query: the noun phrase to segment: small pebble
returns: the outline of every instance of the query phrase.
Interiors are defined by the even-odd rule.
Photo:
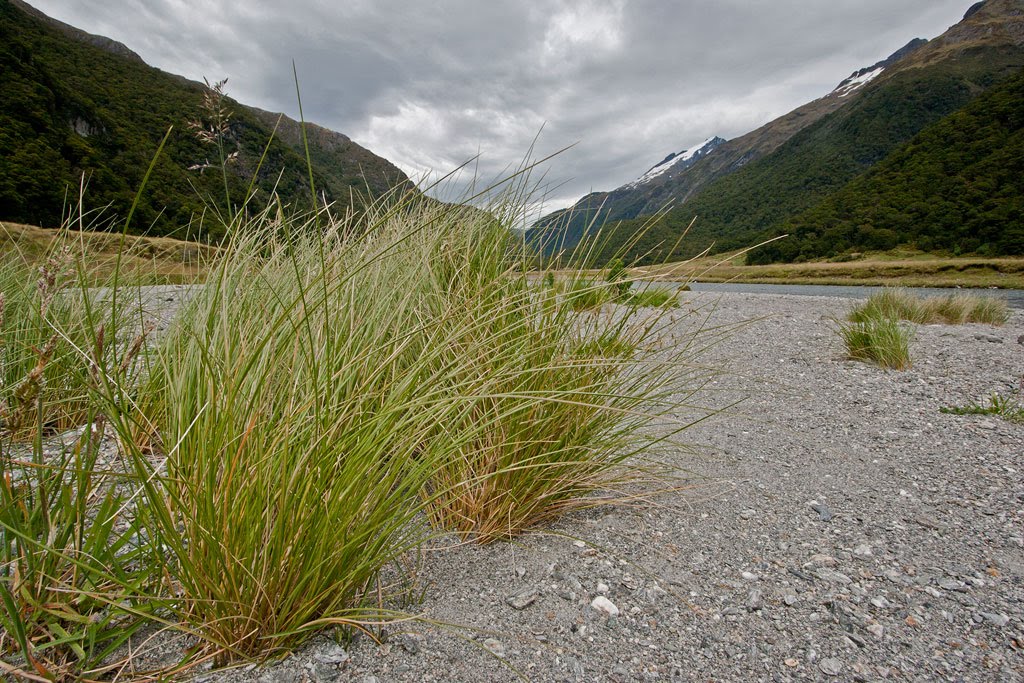
[[[763,607],[762,591],[758,589],[754,589],[748,594],[747,603],[747,609],[752,612],[756,611],[760,611]]]
[[[483,643],[484,647],[497,657],[504,657],[506,653],[504,646],[500,641],[494,638],[486,638]]]
[[[522,610],[535,602],[539,596],[539,592],[535,589],[530,588],[519,592],[507,598],[506,603],[513,608],[517,610]]]
[[[828,506],[820,503],[815,503],[810,506],[818,515],[821,521],[829,521],[832,519],[833,515]]]
[[[996,613],[982,612],[981,615],[984,619],[986,621],[1000,628],[1008,625],[1010,621],[1009,617],[1005,615]]]
[[[602,613],[610,617],[617,617],[620,612],[619,608],[605,596],[601,595],[595,597],[591,603],[591,607],[597,611]]]
[[[838,676],[842,670],[842,664],[838,659],[832,658],[827,658],[819,661],[819,669],[825,674],[829,676]]]

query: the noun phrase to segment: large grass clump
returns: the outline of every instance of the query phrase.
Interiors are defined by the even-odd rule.
[[[980,323],[998,326],[1004,324],[1010,315],[1005,300],[989,296],[959,293],[934,297],[922,297],[906,291],[897,289],[887,289],[872,296],[863,304],[852,311],[849,316],[850,322],[864,322],[872,319],[885,318],[908,321],[920,324],[951,324]]]
[[[578,315],[582,300],[606,298],[609,287],[574,276],[564,296],[551,288],[536,290],[516,263],[507,259],[507,232],[497,223],[483,223],[462,231],[431,258],[438,290],[446,292],[433,315],[441,322],[445,344],[441,354],[447,393],[454,397],[449,414],[436,425],[425,452],[439,466],[425,497],[431,522],[481,543],[509,537],[548,522],[569,510],[595,505],[622,494],[625,484],[649,473],[635,456],[654,441],[642,428],[675,404],[669,397],[680,388],[680,377],[693,378],[677,352],[660,348],[659,335],[668,320],[663,311],[624,309],[604,315]]]
[[[690,363],[696,345],[661,343],[672,320],[666,308],[622,307],[584,315],[572,292],[609,291],[608,282],[561,292],[533,287],[526,275],[529,259],[509,226],[517,223],[515,202],[499,202],[487,212],[398,192],[359,215],[334,216],[326,210],[291,217],[277,205],[250,216],[238,210],[224,228],[231,238],[206,266],[207,278],[159,337],[143,334],[140,290],[117,275],[105,290],[94,291],[81,259],[56,295],[44,284],[15,288],[25,275],[3,277],[7,306],[3,358],[20,358],[5,381],[6,431],[35,443],[4,450],[5,475],[0,497],[2,649],[13,657],[9,670],[47,677],[98,676],[118,665],[119,647],[146,622],[183,630],[199,639],[184,667],[211,657],[220,664],[282,655],[324,627],[361,628],[393,618],[394,597],[406,587],[384,583],[384,568],[402,561],[427,535],[451,531],[480,543],[509,538],[575,509],[643,494],[637,484],[664,473],[652,460],[658,445],[686,426],[668,416],[700,388],[708,372]],[[69,445],[49,449],[43,437],[78,425],[88,425]],[[67,364],[56,364],[58,344],[66,344]],[[61,303],[79,308],[54,318]]]
[[[267,656],[288,650],[326,624],[354,626],[387,618],[379,574],[431,533],[419,520],[483,541],[513,536],[574,508],[624,495],[617,488],[648,475],[634,456],[655,440],[641,430],[692,389],[677,353],[657,362],[653,354],[660,317],[632,312],[616,318],[578,316],[570,299],[540,294],[531,286],[501,208],[486,212],[404,196],[386,200],[357,222],[320,213],[299,221],[267,213],[246,224],[211,271],[208,282],[155,350],[134,418],[120,422],[142,462],[147,448],[159,454],[162,468],[147,497],[162,541],[175,557],[171,573],[182,594],[181,616],[216,652],[220,661]]]

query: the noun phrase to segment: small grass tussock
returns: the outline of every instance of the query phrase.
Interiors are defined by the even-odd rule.
[[[913,333],[911,329],[903,325],[899,321],[887,318],[870,318],[863,321],[840,324],[839,333],[845,343],[848,358],[874,363],[882,367],[898,370],[908,369],[912,365],[909,347]]]
[[[574,299],[558,300],[555,294],[539,298],[532,293],[524,276],[509,271],[504,277],[474,288],[470,298],[456,294],[453,306],[442,316],[449,331],[444,363],[454,371],[445,378],[456,402],[425,447],[428,457],[440,465],[428,488],[427,509],[432,523],[480,543],[509,538],[546,523],[572,509],[594,505],[607,499],[607,494],[638,478],[640,467],[630,460],[643,440],[638,429],[652,418],[647,410],[659,408],[658,399],[668,383],[669,367],[650,362],[653,324],[638,324],[635,312],[615,318],[596,316],[578,318]],[[649,360],[643,391],[636,375],[623,371],[641,362]],[[440,458],[433,452],[439,448],[446,452]]]
[[[1000,417],[1008,421],[1018,423],[1024,423],[1024,407],[1019,400],[1011,396],[1004,396],[994,392],[983,402],[977,402],[961,406],[940,407],[940,412],[947,414],[962,415],[991,415]]]
[[[980,323],[998,326],[1004,324],[1009,316],[1009,310],[1005,300],[989,296],[958,293],[934,297],[920,297],[904,290],[888,289],[870,297],[866,302],[852,311],[849,316],[850,322],[863,322],[871,319],[884,318],[909,321],[920,324],[951,324]]]
[[[128,492],[134,488],[133,476],[103,458],[104,419],[98,415],[66,443],[50,444],[45,455],[41,438],[27,451],[5,443],[0,454],[0,629],[0,653],[13,655],[5,668],[8,673],[45,680],[98,679],[120,671],[126,662],[116,656],[129,639],[161,613],[163,562],[151,544],[144,543],[145,526],[131,510]]]
[[[623,302],[625,305],[638,307],[666,308],[678,307],[678,297],[677,293],[668,289],[662,288],[647,287],[642,289],[631,291]]]
[[[557,280],[553,272],[547,271],[541,281],[542,287],[555,292],[562,292],[573,309],[579,311],[596,309],[608,303],[615,303],[631,307],[668,308],[678,307],[678,292],[690,291],[689,284],[671,285],[657,285],[644,281],[641,277],[629,275],[621,260],[615,259],[606,271],[604,282],[597,281],[590,277],[583,271],[570,272],[564,280]]]

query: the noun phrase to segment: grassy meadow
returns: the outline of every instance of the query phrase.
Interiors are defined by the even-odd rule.
[[[207,272],[207,265],[219,249],[201,243],[162,237],[142,237],[92,229],[65,231],[48,229],[8,222],[0,222],[0,252],[17,257],[26,264],[38,263],[59,248],[67,247],[81,257],[90,279],[98,283],[111,276],[116,268],[125,280],[138,284],[171,284],[192,283],[203,279]]]
[[[907,250],[894,250],[889,252],[867,253],[853,260],[761,265],[744,265],[744,254],[732,256],[725,255],[705,256],[687,261],[634,269],[637,275],[666,280],[763,284],[846,285],[905,287],[943,287],[1024,289],[1024,258],[948,257]]]

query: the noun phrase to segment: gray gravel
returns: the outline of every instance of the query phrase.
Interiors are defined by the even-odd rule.
[[[855,302],[832,298],[717,293],[716,323],[757,319],[708,353],[707,359],[731,370],[711,386],[704,399],[719,406],[746,399],[730,412],[688,430],[683,437],[697,448],[674,455],[692,487],[642,507],[610,507],[570,516],[549,532],[486,547],[457,546],[448,538],[424,554],[417,576],[425,599],[407,607],[446,627],[415,623],[392,627],[380,647],[364,636],[343,648],[323,636],[282,662],[201,676],[197,680],[300,681],[513,681],[521,676],[536,681],[1024,680],[1024,426],[995,417],[943,415],[938,409],[1018,391],[1024,371],[1024,311],[1004,326],[919,326],[912,348],[914,368],[898,373],[844,359],[834,323]]]

